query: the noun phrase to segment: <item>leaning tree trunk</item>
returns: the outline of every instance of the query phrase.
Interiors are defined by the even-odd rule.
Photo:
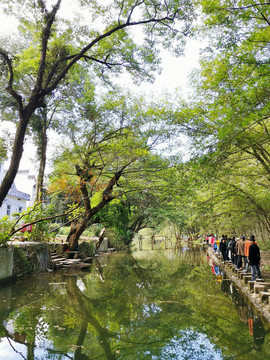
[[[121,176],[124,170],[132,161],[126,164],[117,172],[113,176],[108,183],[104,191],[103,190],[102,198],[99,204],[92,209],[91,206],[89,195],[85,178],[85,172],[78,166],[76,166],[77,174],[80,178],[80,189],[83,199],[84,206],[85,212],[83,217],[80,221],[71,223],[71,228],[67,238],[69,250],[73,251],[78,248],[79,237],[81,236],[87,225],[89,220],[103,208],[109,202],[114,199],[112,192],[114,186],[117,182]],[[84,176],[83,178],[80,176]]]
[[[76,225],[71,226],[70,232],[67,239],[68,239],[68,246],[69,250],[73,251],[77,249],[78,247],[78,245],[79,239],[86,227],[88,220],[86,214],[83,219],[75,224]]]
[[[91,211],[90,201],[86,183],[85,181],[81,180],[80,183],[80,190],[83,197],[83,200],[85,211],[83,218],[79,221],[72,221],[70,231],[67,238],[69,250],[73,251],[77,249],[78,245],[79,239],[86,227],[91,215],[90,211]]]

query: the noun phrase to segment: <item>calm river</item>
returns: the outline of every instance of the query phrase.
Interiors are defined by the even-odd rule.
[[[90,272],[73,273],[69,271],[44,274],[23,279],[10,286],[0,287],[0,360],[23,359],[74,359],[79,360],[110,359],[143,360],[192,359],[196,360],[243,359],[270,359],[269,333],[267,324],[263,324],[228,281],[224,281],[217,268],[210,266],[204,253],[189,251],[177,254],[167,251],[139,251],[132,254],[117,253],[97,258]]]

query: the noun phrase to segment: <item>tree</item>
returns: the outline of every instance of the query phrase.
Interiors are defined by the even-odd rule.
[[[91,106],[86,102],[77,120],[72,122],[72,126],[66,126],[66,142],[55,158],[54,171],[51,177],[51,194],[61,192],[65,194],[66,198],[79,205],[77,211],[72,214],[71,228],[68,238],[70,250],[76,248],[80,236],[93,217],[107,204],[113,200],[122,196],[127,193],[145,191],[150,188],[152,192],[160,186],[160,182],[158,174],[168,163],[152,152],[155,147],[169,135],[165,128],[161,126],[162,121],[149,104],[145,104],[141,99],[133,99],[131,95],[123,96],[108,93],[97,101],[92,100]]]
[[[192,3],[185,1],[179,5],[179,1],[137,1],[133,2],[127,1],[113,1],[108,5],[103,6],[96,2],[80,1],[81,8],[86,17],[93,17],[92,28],[84,24],[72,24],[67,20],[61,20],[59,16],[60,12],[61,0],[56,0],[51,7],[44,1],[12,1],[2,0],[4,9],[16,15],[20,20],[20,28],[25,40],[26,46],[15,53],[10,53],[9,48],[2,47],[0,51],[2,72],[6,84],[5,88],[10,98],[16,103],[17,119],[17,128],[13,145],[10,166],[2,182],[0,189],[0,206],[12,184],[18,169],[23,150],[23,143],[30,119],[37,109],[46,107],[46,98],[50,95],[61,91],[63,80],[67,80],[69,73],[76,70],[76,64],[83,60],[89,63],[90,77],[96,72],[98,76],[104,76],[107,69],[117,73],[124,69],[135,75],[140,74],[145,76],[158,65],[157,50],[158,40],[164,45],[170,47],[173,41],[178,40],[188,33],[194,16]],[[141,26],[146,34],[144,46],[137,45],[133,39],[131,28]],[[26,84],[29,76],[33,85],[29,88]],[[103,19],[99,24],[98,19]]]
[[[202,229],[218,229],[226,229],[229,233],[255,231],[268,237],[269,209],[268,200],[270,160],[269,135],[269,98],[268,94],[269,74],[268,64],[269,60],[269,3],[256,3],[249,1],[217,1],[202,1],[202,25],[198,30],[208,37],[208,45],[203,53],[200,71],[194,74],[192,79],[194,87],[194,98],[185,104],[181,104],[178,111],[178,118],[174,116],[173,121],[179,124],[191,140],[193,147],[192,160],[187,163],[191,170],[193,195],[190,199],[193,215],[197,218]]]

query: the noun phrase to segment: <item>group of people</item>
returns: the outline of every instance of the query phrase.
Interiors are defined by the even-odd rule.
[[[251,271],[252,277],[252,281],[261,279],[260,262],[261,259],[260,254],[260,250],[256,242],[254,235],[251,235],[249,239],[245,239],[245,236],[238,238],[233,237],[228,239],[227,235],[222,235],[220,240],[215,235],[211,235],[206,237],[206,243],[212,246],[214,252],[222,255],[223,261],[229,260],[235,265],[236,269],[240,270],[241,269],[246,272]]]
[[[254,339],[254,346],[257,350],[261,350],[261,347],[264,342],[265,338],[266,330],[265,330],[262,322],[250,304],[246,303],[242,294],[230,280],[219,266],[214,263],[210,256],[207,259],[212,269],[213,274],[216,275],[216,282],[221,285],[221,289],[225,296],[230,297],[235,307],[238,312],[240,320],[247,324],[249,328],[250,334]],[[270,333],[270,329],[266,331],[269,331]]]

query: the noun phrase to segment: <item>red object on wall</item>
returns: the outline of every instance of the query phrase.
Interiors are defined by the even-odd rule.
[[[26,227],[23,228],[19,231],[22,232],[24,233],[26,231]],[[20,225],[22,226],[27,225],[23,223],[23,224]]]
[[[28,232],[32,232],[33,228],[32,224],[28,224],[27,228],[26,226],[26,231]]]
[[[20,230],[20,231],[24,233],[24,232],[28,231],[26,232],[32,232],[33,228],[32,224],[31,224],[24,223],[20,225],[22,226],[26,226]]]

